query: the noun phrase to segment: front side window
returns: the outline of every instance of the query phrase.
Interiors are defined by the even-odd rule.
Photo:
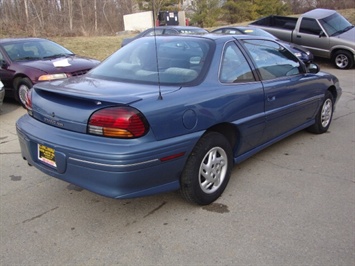
[[[225,47],[222,57],[219,78],[222,83],[235,83],[255,81],[252,71],[249,65],[244,56],[240,50],[234,42],[229,42]]]
[[[288,50],[286,48],[275,42],[267,40],[243,40],[244,44],[249,52],[255,63],[262,79],[267,80],[289,76],[297,75],[301,73],[301,65],[298,59]]]
[[[303,33],[315,35],[319,35],[320,34],[322,30],[318,23],[315,19],[306,18],[302,18],[301,24],[300,27],[300,32]]]

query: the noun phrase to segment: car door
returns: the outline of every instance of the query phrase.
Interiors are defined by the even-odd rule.
[[[299,32],[294,32],[293,41],[295,43],[303,46],[309,49],[315,56],[324,57],[330,57],[330,39],[326,32],[322,29],[317,20],[309,18],[302,18],[300,26]]]
[[[14,73],[14,71],[10,70],[9,67],[9,62],[10,62],[6,56],[5,56],[4,52],[0,49],[0,78],[3,83],[5,88],[11,88],[12,86],[12,81]]]
[[[265,106],[266,126],[263,137],[264,143],[282,135],[290,133],[308,122],[313,118],[319,104],[320,91],[312,86],[312,79],[317,78],[313,75],[307,75],[304,71],[300,61],[289,51],[279,44],[273,41],[263,40],[245,40],[244,44],[253,59],[263,84],[265,93]]]
[[[226,95],[224,101],[223,113],[228,114],[226,117],[230,118],[233,123],[237,125],[239,137],[238,149],[236,151],[235,157],[243,154],[255,148],[261,143],[265,125],[264,92],[262,83],[256,79],[255,73],[252,69],[250,63],[236,43],[231,41],[224,46],[219,72],[219,81],[222,85],[223,94]]]

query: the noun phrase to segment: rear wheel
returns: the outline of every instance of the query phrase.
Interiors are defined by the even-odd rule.
[[[349,69],[353,67],[354,61],[354,56],[348,51],[344,50],[340,50],[334,53],[333,60],[335,66],[340,69]]]
[[[189,201],[202,205],[207,205],[218,199],[223,192],[227,185],[230,177],[233,164],[232,153],[232,149],[230,144],[226,138],[221,134],[214,132],[210,132],[203,136],[197,143],[187,161],[181,177],[181,193]]]
[[[334,107],[334,98],[332,94],[328,91],[327,91],[325,95],[325,98],[321,107],[317,114],[315,124],[308,128],[309,131],[317,134],[321,134],[326,132],[329,128],[332,119]]]
[[[30,79],[28,78],[22,78],[18,80],[17,80],[15,88],[16,88],[16,100],[24,107],[25,107],[26,97],[27,92],[31,89],[33,85]]]

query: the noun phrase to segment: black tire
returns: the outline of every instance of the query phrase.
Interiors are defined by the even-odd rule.
[[[317,114],[315,120],[315,124],[309,127],[308,130],[309,131],[313,133],[320,134],[324,133],[328,130],[332,120],[334,108],[334,98],[332,94],[328,91],[327,91],[325,95],[325,97],[320,109]]]
[[[23,78],[19,79],[15,82],[16,94],[15,96],[17,101],[24,107],[25,107],[26,96],[27,92],[31,89],[33,85],[30,79],[28,78]]]
[[[343,50],[338,50],[340,51],[336,51],[333,56],[333,62],[336,68],[341,69],[349,69],[353,67],[354,61],[354,56],[349,51]]]
[[[211,203],[220,197],[228,183],[233,165],[233,157],[231,145],[223,135],[215,132],[209,132],[202,137],[197,143],[189,157],[182,174],[181,179],[181,192],[184,198],[191,202],[201,205],[206,205]]]

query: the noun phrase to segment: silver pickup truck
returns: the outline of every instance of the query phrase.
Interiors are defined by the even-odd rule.
[[[281,40],[298,44],[303,46],[310,50],[316,56],[331,59],[336,67],[340,69],[349,69],[353,67],[355,59],[355,30],[354,26],[338,13],[334,10],[322,9],[315,9],[305,13],[298,18],[281,16],[270,16],[263,18],[251,23],[250,25],[264,29],[277,37]]]

